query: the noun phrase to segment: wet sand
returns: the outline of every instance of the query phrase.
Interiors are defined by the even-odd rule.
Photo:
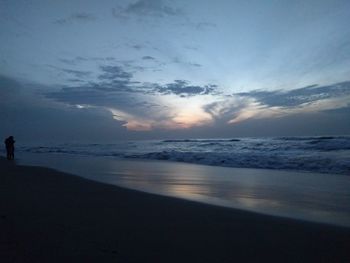
[[[13,163],[0,158],[0,262],[147,262],[235,262],[310,262],[350,262],[350,228],[337,227],[269,216],[227,208],[219,207],[178,199],[139,192],[88,180],[46,168],[37,167],[17,166]]]

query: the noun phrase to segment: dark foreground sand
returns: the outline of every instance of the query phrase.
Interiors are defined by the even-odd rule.
[[[344,228],[304,222],[267,216],[231,209],[217,207],[181,200],[138,192],[86,180],[78,177],[57,172],[46,168],[19,166],[0,158],[0,262],[272,262],[350,262],[350,228]]]

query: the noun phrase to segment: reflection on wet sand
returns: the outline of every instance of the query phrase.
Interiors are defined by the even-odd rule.
[[[186,199],[217,205],[253,211],[255,212],[322,222],[350,226],[350,178],[345,176],[313,174],[255,169],[242,169],[218,167],[161,161],[120,160],[101,158],[76,157],[68,159],[63,156],[56,155],[53,159],[42,160],[34,159],[36,164],[50,167],[82,176],[89,179],[143,191]]]

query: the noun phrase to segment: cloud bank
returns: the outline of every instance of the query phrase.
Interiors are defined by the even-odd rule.
[[[290,115],[311,113],[344,108],[348,108],[350,105],[350,82],[348,81],[325,86],[320,86],[314,85],[288,91],[253,91],[246,93],[238,93],[233,95],[241,97],[247,101],[244,106],[235,113],[233,118],[227,123],[232,124],[249,119],[274,118],[282,117]]]
[[[133,81],[133,75],[119,66],[100,67],[100,75],[111,74],[95,82],[82,85],[60,87],[55,91],[47,92],[49,87],[41,87],[37,84],[17,81],[0,75],[0,95],[2,99],[0,106],[0,115],[2,122],[0,133],[3,137],[11,133],[21,138],[48,140],[56,138],[63,140],[110,140],[114,138],[175,138],[230,136],[242,136],[322,134],[346,133],[350,131],[348,119],[350,111],[350,82],[344,82],[326,86],[314,86],[288,91],[254,91],[247,93],[225,95],[214,92],[207,94],[202,94],[206,87],[202,87],[190,95],[183,96],[171,85],[167,94],[160,92],[159,87],[168,88],[169,84],[141,83]],[[174,81],[173,85],[187,88],[187,81]],[[307,99],[302,95],[309,94]]]
[[[212,84],[202,85],[193,85],[185,80],[175,80],[171,83],[147,83],[134,80],[134,74],[121,65],[113,64],[100,65],[96,81],[91,81],[78,85],[65,86],[58,90],[46,93],[46,97],[56,101],[80,108],[87,108],[96,107],[109,111],[115,120],[121,121],[128,130],[141,131],[149,131],[157,129],[171,130],[176,129],[187,129],[195,127],[205,127],[218,124],[225,125],[234,125],[250,120],[283,118],[294,115],[299,115],[322,112],[332,110],[349,108],[350,96],[350,81],[326,86],[319,86],[315,85],[287,91],[281,90],[270,91],[258,90],[227,95],[220,93],[217,85]],[[85,73],[70,70],[64,70],[78,76]]]

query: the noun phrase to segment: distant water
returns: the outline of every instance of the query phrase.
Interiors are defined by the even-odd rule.
[[[268,138],[242,138],[220,139],[199,139],[132,141],[121,142],[110,144],[80,144],[18,145],[17,150],[21,152],[32,153],[59,153],[88,156],[111,157],[126,159],[145,159],[164,160],[220,166],[244,168],[257,168],[287,170],[294,170],[312,172],[350,175],[350,136],[338,136],[334,137],[290,137]]]

